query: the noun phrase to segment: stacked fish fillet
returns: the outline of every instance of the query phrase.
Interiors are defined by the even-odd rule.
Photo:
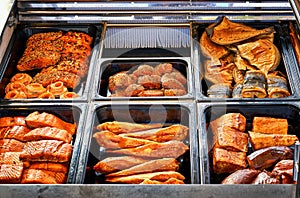
[[[284,74],[276,70],[281,60],[280,52],[274,43],[274,36],[275,32],[274,27],[268,27],[264,29],[256,29],[243,24],[230,21],[227,17],[223,17],[219,23],[215,23],[207,27],[200,38],[200,46],[202,53],[207,59],[204,64],[205,72],[205,79],[212,83],[207,92],[208,97],[217,98],[267,98],[277,98],[288,97],[290,94],[286,77]]]
[[[180,163],[176,159],[182,155],[190,148],[182,142],[187,137],[188,131],[188,127],[179,124],[175,124],[170,126],[161,128],[162,124],[140,124],[114,121],[100,124],[97,127],[98,132],[94,133],[93,136],[97,141],[100,146],[105,148],[105,152],[111,156],[100,161],[94,166],[94,170],[99,173],[104,174],[106,182],[115,183],[140,184],[184,184],[185,177],[180,173],[178,172]]]
[[[72,138],[76,131],[76,124],[66,122],[51,114],[45,112],[41,113],[37,112],[33,112],[26,117],[21,116],[11,117],[0,117],[0,183],[19,183],[28,184],[32,183],[37,184],[54,184],[65,183],[67,177],[68,167],[68,163],[71,157],[73,148],[71,144]]]
[[[215,120],[210,123],[210,127],[212,134],[211,147],[213,151],[212,156],[213,172],[221,178],[225,175],[226,177],[221,184],[286,184],[293,183],[293,151],[290,147],[299,139],[296,135],[288,134],[288,123],[287,119],[267,117],[254,117],[251,131],[245,132],[246,126],[246,118],[239,113],[228,113]],[[248,137],[250,142],[253,152],[248,155],[246,155],[248,151]]]

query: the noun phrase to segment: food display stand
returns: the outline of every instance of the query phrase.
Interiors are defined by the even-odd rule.
[[[4,182],[0,187],[0,197],[141,197],[261,197],[298,197],[299,189],[296,184],[299,158],[294,154],[294,184],[220,184],[226,176],[213,173],[207,129],[211,121],[225,113],[241,113],[246,117],[247,129],[251,130],[253,117],[258,116],[280,117],[288,120],[288,134],[299,137],[300,105],[300,84],[299,5],[298,0],[282,1],[130,1],[69,0],[65,1],[55,0],[5,0],[0,2],[5,9],[1,12],[0,35],[0,59],[1,65],[0,100],[0,117],[28,116],[37,111],[54,115],[67,122],[75,123],[77,130],[69,144],[73,150],[68,162],[68,170],[63,184],[26,184]],[[209,25],[221,23],[224,18],[234,23],[247,24],[247,28],[267,29],[272,26],[272,41],[277,46],[280,59],[276,66],[278,74],[286,79],[285,90],[287,95],[279,97],[211,97],[225,90],[219,88],[215,93],[211,87],[221,76],[209,76],[200,40]],[[109,153],[109,147],[100,149],[95,139],[99,125],[111,121],[115,121],[147,124],[152,123],[162,123],[165,128],[179,125],[188,126],[189,134],[175,144],[179,145],[175,152],[187,146],[186,151],[177,155],[167,152],[166,156],[176,158],[179,165],[178,172],[184,176],[184,185],[166,184],[148,184],[112,182],[105,175],[96,173],[93,168],[98,161],[116,155]],[[62,32],[63,37],[73,31],[80,32],[90,36],[92,40],[89,44],[88,61],[82,75],[78,74],[77,83],[70,82],[69,77],[60,77],[76,97],[62,98],[57,95],[53,98],[29,97],[18,98],[8,94],[7,87],[13,76],[22,71],[29,75],[37,82],[43,83],[49,77],[32,65],[33,71],[28,71],[20,66],[20,61],[32,35],[48,32]],[[142,84],[137,79],[131,84],[124,81],[120,83],[111,77],[125,74],[139,76],[137,67],[150,64],[153,68],[159,65],[171,63],[170,72],[167,66],[154,74],[160,78],[154,82],[156,89],[145,83],[143,87],[133,88],[140,93],[122,93],[133,84]],[[172,72],[177,73],[176,82],[161,80],[166,73]],[[70,43],[69,39],[59,53],[60,61],[67,52]],[[224,44],[238,55],[234,47]],[[247,142],[249,153],[253,152],[251,145]],[[176,84],[183,75],[182,85]],[[74,41],[82,48],[81,42]],[[163,158],[164,154],[155,154]],[[57,72],[58,68],[49,72]],[[175,92],[174,84],[178,85]],[[294,152],[294,146],[290,146]]]

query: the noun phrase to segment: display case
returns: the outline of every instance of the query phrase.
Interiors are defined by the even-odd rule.
[[[46,184],[37,182],[33,185],[20,181],[17,185],[6,182],[0,185],[1,196],[10,197],[29,196],[52,197],[72,196],[129,197],[258,197],[298,197],[299,191],[297,180],[298,158],[294,143],[287,146],[294,154],[288,159],[293,161],[293,180],[288,181],[277,175],[278,182],[270,184],[266,180],[253,184],[221,184],[231,171],[219,174],[214,167],[212,143],[214,139],[209,130],[210,123],[225,114],[232,113],[240,113],[246,118],[246,130],[244,135],[251,131],[253,118],[257,116],[280,118],[287,120],[288,135],[299,137],[300,74],[299,1],[195,1],[130,1],[66,0],[13,0],[5,2],[6,12],[1,13],[0,58],[0,117],[21,115],[26,116],[35,111],[44,111],[53,114],[66,121],[75,123],[78,130],[71,143],[73,151],[68,168],[67,179],[61,184]],[[140,160],[137,164],[107,172],[102,172],[95,166],[113,159]],[[62,92],[50,98],[51,88],[59,88],[62,83],[66,92],[74,94],[68,98],[61,98]],[[15,85],[14,75],[30,78],[30,82]],[[247,151],[242,154],[249,155],[255,151],[247,138]],[[168,160],[173,162],[172,167],[161,167],[157,164]],[[32,91],[30,85],[41,84],[42,88]],[[122,132],[118,131],[120,125],[133,131]],[[272,67],[265,69],[264,61],[271,61]],[[31,36],[42,35],[47,35],[36,40]],[[176,132],[187,133],[182,137],[177,137]],[[119,161],[118,167],[125,164],[130,162]],[[219,50],[225,52],[221,55],[213,53]],[[49,63],[49,57],[54,57],[55,62]],[[252,50],[242,48],[252,45]],[[138,130],[133,133],[136,127],[143,127]],[[214,40],[214,35],[221,35]],[[177,131],[171,127],[179,127]],[[41,89],[45,91],[37,94]],[[158,140],[172,137],[167,140]],[[270,167],[266,171],[272,171]]]

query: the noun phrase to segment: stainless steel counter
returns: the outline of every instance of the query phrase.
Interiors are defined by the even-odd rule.
[[[268,198],[286,198],[295,197],[296,185],[55,185],[51,186],[47,185],[1,185],[0,187],[1,197],[19,198],[20,197],[36,197],[51,198],[55,197],[57,198],[64,197],[98,197],[137,198],[149,198],[147,197],[155,198],[168,197],[207,198],[231,198],[235,197],[252,198],[257,198],[261,197]]]

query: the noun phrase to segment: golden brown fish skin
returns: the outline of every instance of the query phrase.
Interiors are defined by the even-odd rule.
[[[162,124],[158,123],[145,124],[133,123],[127,122],[114,121],[110,122],[105,122],[98,125],[97,125],[96,129],[100,131],[107,130],[116,134],[133,132],[141,131],[149,129],[158,128],[162,127]]]
[[[246,119],[242,114],[238,113],[228,113],[226,114],[225,114],[215,120],[211,122],[210,123],[212,131],[216,133],[218,132],[218,128],[222,128],[225,130],[227,129],[225,128],[234,129],[243,132],[246,130]]]
[[[127,169],[129,168],[146,162],[150,160],[142,158],[139,157],[129,156],[128,156],[122,156],[118,157],[110,157],[103,159],[105,160],[100,161],[95,165],[94,165],[93,169],[98,172],[104,174],[106,174],[122,170]]]
[[[298,137],[295,135],[274,134],[266,134],[255,132],[253,132],[249,131],[250,142],[254,150],[256,150],[268,147],[275,146],[289,146],[293,145],[297,140],[298,142]]]
[[[288,133],[288,120],[283,118],[264,117],[260,116],[261,117],[255,117],[253,118],[252,127],[252,132],[256,132],[270,134],[283,134],[287,135]]]
[[[213,151],[213,169],[214,173],[219,174],[226,173],[230,173],[241,169],[245,169],[247,167],[246,158],[246,153],[244,152],[229,151],[225,149],[219,148],[214,148]]]
[[[266,74],[271,71],[274,71],[280,63],[281,57],[280,53],[277,47],[270,41],[266,39],[260,39],[252,42],[248,42],[237,46],[240,56],[248,60],[250,64],[256,67]]]
[[[140,174],[127,176],[121,177],[110,177],[106,178],[107,183],[108,182],[119,183],[134,184],[138,184],[142,182],[146,179],[161,181],[165,181],[171,178],[175,178],[180,180],[184,180],[185,178],[183,175],[177,172],[173,171],[162,171],[164,172],[159,172]]]
[[[172,158],[176,158],[182,155],[188,150],[189,150],[189,147],[182,142],[174,140],[175,141],[170,141],[163,143],[152,143],[141,146],[134,148],[115,150],[109,150],[107,151],[108,153],[121,154],[137,156],[142,157],[157,158],[168,157]]]
[[[178,89],[164,89],[164,96],[182,96],[187,94],[187,91],[186,90]]]
[[[167,180],[162,182],[160,181],[148,179],[146,179],[142,182],[139,184],[184,184],[184,182],[185,181],[181,180],[175,178],[171,178]]]
[[[158,159],[149,161],[135,166],[118,172],[112,173],[107,175],[107,177],[115,177],[132,175],[136,174],[149,173],[153,172],[170,171],[177,171],[179,168],[179,163],[176,159],[172,158],[161,158],[163,159]]]
[[[200,48],[202,53],[205,57],[210,58],[213,64],[220,64],[220,63],[219,59],[224,57],[224,56],[228,55],[230,51],[224,46],[216,44],[217,43],[212,42],[208,35],[207,35],[206,31],[204,31],[200,38]],[[207,27],[210,28],[216,24],[211,24],[211,25]]]
[[[189,128],[183,125],[177,124],[175,124],[168,127],[163,128],[155,129],[144,131],[132,133],[121,134],[121,136],[127,137],[144,139],[157,142],[166,142],[172,140],[178,140],[180,141],[185,139],[188,133]]]
[[[214,134],[213,133],[215,142],[214,145],[215,148],[222,148],[231,151],[236,151],[247,152],[248,150],[248,134],[246,133],[241,132],[234,129],[226,128],[227,129],[220,127],[222,128],[219,128],[217,133]]]
[[[245,25],[244,24],[230,21],[227,17],[224,16],[221,21],[221,22],[210,28],[207,28],[206,31],[212,41],[217,44],[222,45],[228,45],[241,42],[257,36],[264,35],[268,35],[274,32],[275,32],[274,27],[270,27],[260,30],[258,30],[249,26]]]
[[[93,134],[93,138],[95,138],[97,142],[100,146],[108,149],[125,148],[131,148],[147,144],[152,143],[152,141],[147,140],[128,137],[123,137],[116,134],[112,132],[108,131],[100,131],[102,132],[97,132]]]
[[[233,61],[233,57],[232,54],[229,55],[221,59],[220,58],[220,63],[222,64],[216,65],[210,60],[206,60],[204,64],[205,71],[205,75],[204,73],[206,79],[215,84],[223,83],[232,84],[233,78],[233,70],[235,67],[235,65]]]
[[[157,97],[164,96],[164,91],[162,90],[145,90],[141,91],[138,95],[138,97]]]

